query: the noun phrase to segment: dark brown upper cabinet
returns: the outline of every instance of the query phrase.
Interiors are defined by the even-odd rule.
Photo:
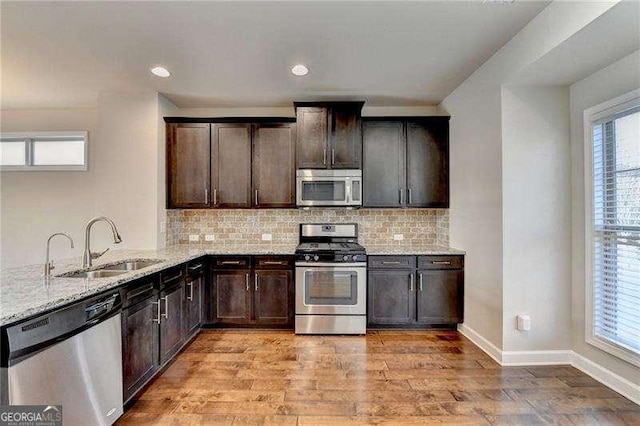
[[[364,190],[363,207],[412,207],[445,208],[449,207],[449,117],[369,118],[363,120],[363,168]]]
[[[305,102],[296,102],[297,130],[297,169],[360,169],[362,165],[362,155],[361,110],[364,102],[333,102],[327,103]]]
[[[264,124],[255,124],[253,128],[252,147],[252,159],[253,207],[262,208],[282,208],[295,206],[295,144],[296,136],[295,123],[266,123]]]
[[[280,208],[295,207],[295,172],[296,124],[292,118],[245,118],[189,119],[174,117],[167,119],[167,208]]]
[[[214,207],[229,208],[250,208],[252,203],[251,194],[251,124],[247,123],[212,124],[212,203]]]
[[[173,123],[167,125],[167,204],[169,208],[204,208],[210,206],[210,184],[211,178],[210,173],[211,169],[210,160],[210,124],[204,123]]]

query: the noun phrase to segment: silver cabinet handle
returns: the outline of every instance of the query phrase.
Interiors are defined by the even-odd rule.
[[[258,190],[255,190],[255,205],[257,206],[259,205]]]
[[[451,265],[451,261],[431,261],[432,264],[437,265]]]
[[[404,191],[400,188],[398,188],[399,196],[399,204],[402,205],[403,203],[403,193]]]
[[[408,203],[409,205],[412,204],[412,192],[411,188],[408,188]]]
[[[208,205],[209,203],[209,191],[206,187],[204,190],[205,194],[205,204]]]
[[[160,299],[164,299],[165,305],[165,314],[163,314],[161,315],[167,319],[169,318],[168,313],[168,296],[166,296]]]
[[[286,265],[287,263],[283,261],[263,261],[265,262],[260,262],[264,265]]]
[[[387,265],[398,265],[402,262],[396,261],[383,261],[382,264]]]
[[[249,291],[249,276],[248,272],[245,276],[246,290],[247,291]]]
[[[157,305],[157,312],[158,318],[156,319],[152,318],[151,320],[152,322],[156,322],[159,324],[161,323],[160,300],[156,301],[158,302],[150,302],[153,304]]]
[[[419,291],[423,291],[423,274],[421,273],[419,273]]]
[[[335,163],[335,149],[332,149],[331,152],[331,164],[334,165]]]
[[[239,265],[243,262],[239,261],[222,261],[218,263],[222,265]]]
[[[217,205],[218,201],[217,203],[217,190],[218,189],[214,188],[213,193],[213,204],[214,206]]]
[[[414,291],[414,276],[412,272],[410,275],[410,291]]]
[[[254,286],[256,293],[258,290],[258,276],[256,272],[254,275]]]
[[[186,284],[189,288],[189,295],[187,296],[187,300],[192,301],[193,301],[193,284],[194,283],[190,282]]]
[[[324,147],[323,150],[323,165],[326,165],[326,161],[327,153],[326,147]]]

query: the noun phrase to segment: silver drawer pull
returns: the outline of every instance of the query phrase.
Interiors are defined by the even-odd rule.
[[[159,325],[161,322],[160,302],[159,300],[156,302],[151,302],[151,304],[153,304],[157,305],[157,313],[158,317],[157,319],[151,318],[152,323],[153,322],[157,322]]]
[[[402,263],[399,261],[383,261],[382,264],[387,265],[398,265]]]
[[[243,262],[239,261],[221,261],[223,262],[219,262],[219,264],[224,265],[239,265]]]
[[[267,265],[285,265],[286,263],[287,262],[279,261],[265,261],[260,263]]]
[[[451,265],[451,261],[431,261],[432,264],[437,265]]]

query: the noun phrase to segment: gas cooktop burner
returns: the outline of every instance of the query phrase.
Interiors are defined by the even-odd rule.
[[[296,260],[303,262],[331,262],[335,263],[354,262],[366,262],[366,253],[365,248],[357,243],[357,224],[301,224],[300,243],[296,249]]]

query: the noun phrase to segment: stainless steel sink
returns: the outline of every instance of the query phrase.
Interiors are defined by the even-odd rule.
[[[162,262],[162,260],[155,260],[150,259],[146,260],[125,261],[110,265],[105,266],[101,269],[111,270],[124,271],[131,271],[140,269],[155,265]]]
[[[106,278],[120,275],[132,271],[148,267],[163,262],[163,260],[151,259],[144,259],[140,260],[129,260],[123,261],[113,264],[102,266],[93,270],[84,270],[74,271],[59,275],[59,277],[80,278]]]
[[[98,269],[100,270],[84,271],[78,271],[61,275],[62,277],[77,278],[106,278],[120,275],[125,273],[126,271],[122,270],[118,270]]]

